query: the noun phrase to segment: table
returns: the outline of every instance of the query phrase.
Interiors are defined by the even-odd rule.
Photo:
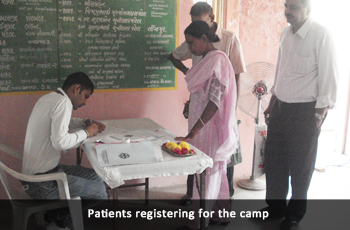
[[[201,208],[204,209],[205,187],[205,169],[213,166],[213,160],[205,154],[193,146],[190,147],[196,151],[195,155],[188,157],[179,157],[173,156],[163,150],[162,153],[164,161],[151,164],[123,165],[119,166],[101,167],[98,162],[97,153],[94,147],[96,140],[106,137],[119,129],[130,130],[143,129],[151,131],[159,135],[160,137],[152,141],[154,145],[159,146],[168,141],[174,141],[175,135],[150,119],[148,118],[136,118],[132,119],[106,120],[101,122],[106,125],[105,131],[92,138],[88,138],[82,145],[82,149],[86,154],[92,166],[96,172],[106,183],[111,189],[119,187],[125,183],[124,180],[141,179],[146,178],[146,191],[148,184],[147,178],[168,176],[175,175],[179,175],[200,174],[200,190]],[[204,218],[201,222],[201,229],[205,229]]]

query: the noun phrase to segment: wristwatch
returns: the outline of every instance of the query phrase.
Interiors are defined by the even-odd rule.
[[[324,118],[324,116],[318,113],[315,113],[315,117],[319,120],[323,120]]]

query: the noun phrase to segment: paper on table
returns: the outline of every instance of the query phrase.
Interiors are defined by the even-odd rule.
[[[124,132],[116,133],[110,136],[110,137],[120,141],[124,140],[126,138],[130,139],[130,141],[138,142],[145,141],[149,141],[154,140],[160,137],[160,136],[153,132],[148,130],[140,129],[136,129],[138,130],[132,130]]]
[[[89,143],[99,141],[101,141],[105,143],[115,143],[117,142],[122,143],[122,141],[116,141],[116,139],[114,138],[110,138],[111,135],[115,135],[117,133],[122,133],[127,131],[124,129],[117,128],[113,127],[109,127],[107,126],[105,130],[97,135],[93,137],[88,138],[82,142],[85,143]]]
[[[110,144],[99,144],[95,146],[99,163],[101,167],[107,166],[111,166],[133,164],[139,164],[156,163],[163,160],[163,159],[160,147],[154,146],[152,142],[148,141],[136,143]]]

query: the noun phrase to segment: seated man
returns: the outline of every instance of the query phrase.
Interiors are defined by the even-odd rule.
[[[66,173],[69,186],[69,190],[71,197],[80,196],[82,200],[82,206],[83,210],[87,209],[100,202],[108,196],[102,179],[96,174],[94,170],[77,165],[63,165],[59,164],[61,152],[78,147],[85,138],[94,136],[99,132],[103,131],[105,127],[102,123],[88,119],[71,118],[72,112],[85,105],[87,100],[93,92],[94,86],[92,82],[87,75],[81,72],[77,72],[68,76],[64,82],[62,87],[40,98],[36,104],[29,119],[25,138],[22,169],[23,173],[29,175],[62,172]],[[46,182],[23,182],[23,186],[27,194],[35,199],[59,199],[58,187],[56,181],[50,181]],[[47,225],[47,229],[70,229],[72,222],[68,208],[49,211],[45,217],[46,222],[53,221]],[[70,132],[69,129],[76,129],[80,127],[80,131]]]

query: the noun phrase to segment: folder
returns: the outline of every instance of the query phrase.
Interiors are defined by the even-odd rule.
[[[157,163],[163,159],[160,147],[158,146],[154,146],[152,142],[148,141],[133,143],[111,144],[98,144],[95,146],[97,153],[98,161],[101,167],[110,166],[126,165],[135,164],[144,164]]]

